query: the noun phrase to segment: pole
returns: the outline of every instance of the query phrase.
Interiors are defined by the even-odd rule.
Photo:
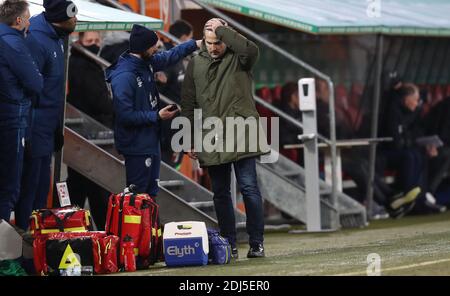
[[[306,169],[305,180],[306,206],[307,219],[306,224],[308,232],[317,232],[322,231],[320,205],[320,201],[318,155],[317,136],[316,138],[317,130],[316,105],[315,84],[314,78],[303,78],[298,81],[299,97],[299,107],[302,112],[304,128],[303,134],[298,137],[304,141],[305,150],[304,148],[305,171]]]
[[[141,0],[139,1],[140,7],[140,14],[142,15],[146,15],[146,2],[145,0]]]
[[[59,200],[57,195],[56,184],[61,181],[61,175],[63,155],[63,149],[60,151],[55,153],[54,156],[53,185],[52,183],[53,194],[52,192],[53,199],[52,203],[54,207],[58,207],[59,203]],[[69,53],[69,39],[67,36],[64,40],[64,59],[65,63],[64,82],[66,83],[68,80]],[[64,134],[65,116],[65,112],[67,95],[67,91],[66,84],[64,84],[64,96],[63,100],[64,100],[62,113],[60,119],[60,125],[62,128],[61,132]]]
[[[330,145],[332,160],[331,162],[332,166],[332,201],[334,206],[338,209],[337,191],[336,158],[336,145],[335,112],[334,90],[333,83],[330,77],[321,72],[310,65],[304,62],[285,50],[262,37],[218,10],[197,0],[191,0],[193,2],[209,12],[225,20],[239,30],[258,41],[300,66],[327,82],[330,90],[329,106],[330,118]],[[338,219],[334,219],[338,225],[339,223]]]
[[[371,138],[376,138],[378,131],[378,119],[381,85],[382,62],[383,42],[383,36],[380,34],[377,39],[377,54],[376,73],[375,77],[374,98],[372,108],[371,136]],[[370,220],[372,211],[373,203],[373,189],[375,176],[376,154],[376,141],[372,141],[370,145],[369,164],[369,177],[367,191],[366,195],[367,205],[367,210],[368,220]]]

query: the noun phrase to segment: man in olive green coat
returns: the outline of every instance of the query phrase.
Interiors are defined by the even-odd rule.
[[[250,248],[247,255],[248,258],[264,257],[263,237],[264,233],[264,216],[261,195],[257,184],[256,165],[256,157],[268,152],[264,134],[260,129],[258,112],[255,107],[252,91],[252,79],[251,70],[259,55],[259,50],[257,45],[232,29],[222,19],[213,18],[206,23],[204,29],[204,40],[199,54],[189,62],[182,89],[181,114],[190,120],[191,126],[195,126],[194,119],[201,120],[203,127],[212,130],[199,140],[203,145],[199,148],[197,138],[188,154],[192,159],[198,159],[202,167],[207,167],[212,183],[212,189],[214,193],[214,203],[221,233],[231,244],[233,257],[237,258],[235,218],[230,189],[232,164],[245,204]],[[246,125],[239,127],[237,119],[245,121]],[[236,120],[234,124],[228,120]]]

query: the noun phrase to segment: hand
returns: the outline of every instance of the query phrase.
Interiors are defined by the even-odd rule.
[[[436,146],[432,145],[427,145],[426,148],[427,153],[430,158],[432,158],[438,156],[438,151]]]
[[[196,40],[196,42],[197,48],[201,48],[201,47],[203,40]]]
[[[173,107],[171,106],[173,105],[169,105],[160,110],[158,114],[161,119],[161,120],[165,120],[173,118],[179,110],[177,109],[173,111],[168,110]]]
[[[197,160],[198,159],[198,155],[192,150],[188,150],[187,152],[186,150],[186,154],[189,155],[187,156],[194,160]]]
[[[166,74],[163,72],[156,72],[155,75],[156,82],[157,81],[161,83],[166,84],[168,79],[167,78]]]
[[[212,18],[214,19],[210,19],[205,25],[205,29],[208,30],[209,30],[215,33],[215,31],[218,27],[222,26],[226,26],[228,25],[224,20],[217,18]]]

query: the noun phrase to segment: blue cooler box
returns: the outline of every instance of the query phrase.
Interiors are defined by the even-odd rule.
[[[209,246],[208,243],[208,237],[205,223],[196,221],[187,221],[183,222],[172,222],[165,224],[164,228],[163,239],[164,253],[165,261],[167,266],[181,266],[206,265],[208,261]]]

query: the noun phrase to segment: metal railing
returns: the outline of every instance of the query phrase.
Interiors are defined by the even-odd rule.
[[[86,49],[80,44],[76,42],[73,42],[70,46],[94,61],[99,65],[104,68],[110,67],[111,63],[99,56],[93,53]],[[160,99],[166,103],[167,104],[174,104],[176,103],[163,95],[160,94]]]
[[[330,77],[273,43],[257,34],[220,11],[197,0],[190,0],[209,12],[225,20],[234,27],[282,55],[301,67],[327,82],[329,90],[329,103],[330,139],[318,134],[318,138],[328,145],[330,146],[331,154],[332,180],[331,188],[332,186],[331,201],[333,206],[339,211],[339,207],[337,201],[337,185],[336,162],[336,136],[335,113],[335,107],[334,84]],[[258,96],[254,96],[256,102],[270,110],[281,117],[299,128],[303,129],[302,123],[274,106],[268,103]],[[127,7],[121,4],[111,0],[96,0],[101,3],[107,3],[119,9],[129,11]],[[157,32],[178,44],[180,42],[176,37],[165,31],[160,30]],[[161,96],[161,99],[166,102],[171,101],[167,98]]]
[[[332,178],[332,189],[331,200],[334,207],[339,210],[339,207],[337,203],[337,185],[336,162],[336,136],[335,113],[335,107],[334,86],[330,77],[322,72],[296,57],[290,53],[244,26],[225,14],[216,9],[197,0],[190,0],[209,12],[223,19],[240,31],[244,33],[270,48],[318,77],[326,81],[328,85],[329,90],[330,140],[321,135],[317,136],[330,146],[331,154]],[[268,108],[276,114],[303,129],[302,124],[298,121],[289,116],[280,110],[268,104],[263,100],[261,98],[255,97],[256,102]],[[294,123],[292,120],[296,121],[298,123]]]

